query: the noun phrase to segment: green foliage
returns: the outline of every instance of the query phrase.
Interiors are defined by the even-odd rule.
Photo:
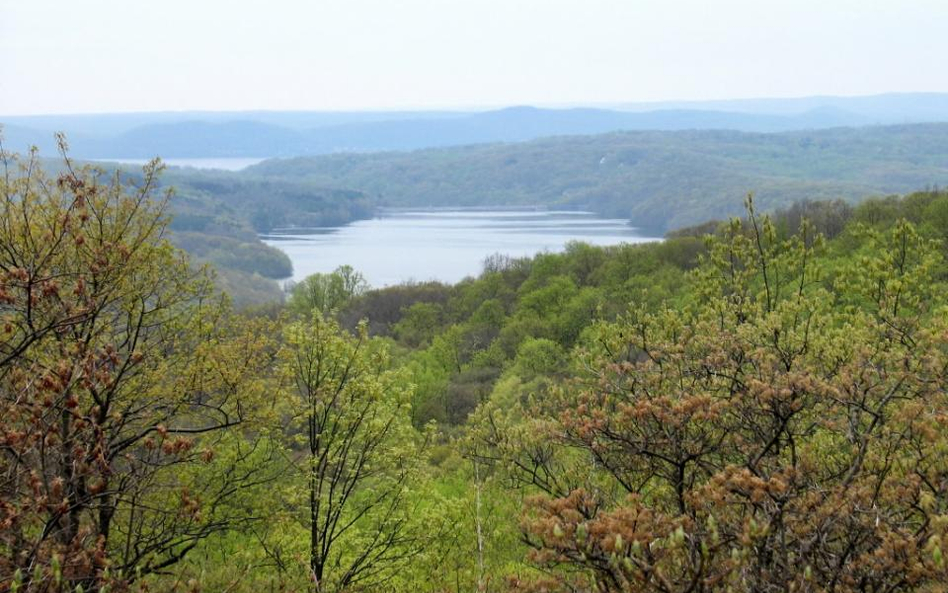
[[[261,177],[249,172],[206,171],[191,169],[173,169],[168,171],[165,183],[176,187],[182,201],[181,210],[192,214],[186,224],[199,224],[200,219],[193,216],[214,215],[222,209],[242,224],[248,224],[257,232],[267,232],[280,227],[314,227],[338,225],[371,215],[373,208],[371,201],[361,192],[333,188],[297,179],[283,179],[276,176]]]
[[[841,251],[811,235],[808,223],[784,239],[771,219],[757,215],[749,199],[747,221],[734,220],[708,242],[708,250],[686,289],[693,295],[682,308],[642,303],[618,321],[598,324],[587,347],[574,353],[580,362],[577,380],[547,394],[543,400],[509,396],[518,389],[513,379],[500,383],[491,402],[478,410],[471,435],[481,459],[496,461],[515,481],[546,494],[529,501],[521,528],[534,551],[529,558],[558,576],[550,580],[517,579],[516,591],[599,590],[612,592],[685,590],[699,582],[711,590],[762,590],[778,588],[927,590],[947,578],[940,556],[948,520],[943,511],[948,494],[940,479],[947,469],[937,453],[947,446],[940,424],[948,411],[944,287],[936,281],[946,267],[938,245],[905,220],[876,218],[876,229],[854,221],[840,238]],[[910,199],[889,201],[892,211],[913,207]]]
[[[371,291],[349,266],[296,285],[287,305],[236,313],[215,293],[242,284],[262,293],[283,260],[254,244],[255,234],[235,211],[211,215],[188,193],[173,238],[205,262],[226,262],[217,284],[162,238],[167,222],[167,197],[155,197],[156,166],[128,179],[64,166],[58,179],[13,161],[0,183],[0,590],[418,592],[759,590],[934,591],[948,578],[943,556],[948,530],[947,399],[948,337],[947,192],[928,191],[849,206],[842,202],[803,202],[763,217],[749,197],[744,218],[683,229],[657,244],[596,247],[574,242],[562,253],[515,259],[492,255],[479,276],[452,286],[426,282]],[[832,132],[817,146],[825,159],[854,138]],[[242,192],[209,173],[200,192]],[[721,134],[739,154],[750,137]]]
[[[261,243],[245,241],[225,236],[191,232],[178,232],[173,235],[175,245],[184,250],[197,262],[209,262],[225,269],[232,269],[251,274],[257,274],[265,278],[278,279],[289,278],[292,274],[292,266],[288,256],[280,250]]]
[[[660,231],[741,214],[741,204],[734,199],[754,188],[761,208],[772,210],[805,200],[858,200],[868,195],[906,192],[948,179],[946,124],[829,129],[760,134],[720,130],[692,131],[630,131],[591,136],[550,138],[515,144],[494,144],[371,154],[346,154],[268,161],[254,167],[257,174],[363,191],[389,206],[449,205],[454,206],[514,205],[582,208],[631,220],[635,225]]]
[[[273,280],[254,273],[247,273],[231,268],[216,266],[213,269],[216,288],[231,298],[235,306],[243,311],[247,311],[255,307],[264,307],[271,306],[282,307],[284,295],[282,290]]]
[[[423,472],[422,437],[410,424],[411,387],[400,374],[389,369],[388,354],[383,344],[368,338],[363,325],[353,337],[315,309],[310,320],[294,321],[284,329],[283,371],[292,386],[288,403],[288,423],[283,428],[296,471],[290,478],[284,503],[298,526],[295,539],[278,544],[285,548],[306,550],[307,563],[295,570],[313,582],[317,591],[341,591],[380,586],[393,580],[437,535],[424,520],[428,507],[413,493]],[[286,539],[286,533],[274,536]]]
[[[537,376],[552,376],[562,372],[566,366],[566,356],[562,347],[556,342],[543,338],[532,338],[525,341],[519,346],[516,358],[514,362],[518,376],[530,379]]]
[[[67,159],[59,176],[51,180],[31,155],[23,162],[0,151],[3,171],[0,182],[0,377],[0,588],[18,568],[32,590],[120,588],[179,563],[202,541],[241,524],[249,511],[233,493],[272,480],[268,467],[272,444],[257,432],[268,408],[267,373],[274,354],[271,325],[263,319],[247,320],[233,314],[226,301],[215,297],[208,276],[193,271],[186,258],[163,239],[168,196],[155,193],[159,164],[149,164],[138,181],[92,168],[74,168]]]
[[[263,243],[258,235],[280,227],[314,227],[344,224],[371,215],[375,206],[368,198],[358,192],[320,187],[307,182],[268,178],[262,179],[236,173],[173,168],[166,172],[161,183],[176,190],[169,204],[169,237],[173,244],[189,253],[194,263],[211,265],[224,279],[225,289],[240,307],[282,301],[282,293],[275,281],[292,276],[291,262],[284,253]],[[126,167],[126,173],[134,177],[141,174]]]
[[[394,337],[410,347],[415,348],[430,343],[437,331],[444,324],[444,310],[442,305],[436,303],[422,302],[417,302],[406,308],[404,313],[399,321],[393,325],[392,330]]]
[[[369,288],[362,275],[349,266],[344,265],[327,274],[312,274],[294,286],[291,290],[286,309],[294,316],[309,317],[315,312],[325,315],[330,315],[346,305],[354,298],[364,293]]]

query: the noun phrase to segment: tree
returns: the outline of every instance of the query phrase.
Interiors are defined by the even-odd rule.
[[[621,323],[601,325],[598,348],[584,362],[592,372],[580,386],[562,390],[549,433],[564,448],[582,452],[601,474],[599,483],[533,498],[522,525],[536,564],[561,569],[553,583],[514,582],[513,590],[683,591],[895,591],[934,590],[948,578],[942,552],[948,532],[948,467],[942,453],[946,446],[948,335],[945,311],[930,309],[939,251],[904,221],[886,232],[865,230],[862,254],[831,277],[821,271],[820,242],[809,239],[806,224],[799,235],[780,242],[770,221],[755,214],[750,203],[748,222],[733,221],[722,238],[711,240],[709,254],[694,279],[698,301],[686,309],[635,310]],[[547,483],[567,482],[556,474]],[[548,461],[538,467],[557,471]]]
[[[365,323],[353,337],[316,310],[310,321],[292,323],[285,331],[284,367],[293,385],[297,423],[302,430],[301,456],[298,463],[307,494],[307,514],[303,521],[309,536],[309,574],[314,592],[340,591],[380,585],[395,577],[399,568],[422,550],[429,534],[416,528],[411,516],[420,506],[409,494],[420,467],[419,437],[410,424],[409,400],[412,392],[400,375],[389,370],[386,349],[366,336]]]
[[[324,315],[336,312],[354,297],[364,294],[368,288],[363,276],[350,266],[344,265],[328,274],[312,274],[293,287],[287,306],[290,311],[296,315],[308,318],[315,310]]]
[[[160,163],[152,161],[135,181],[89,168],[75,169],[66,157],[62,171],[54,180],[43,172],[34,153],[24,160],[0,151],[4,170],[0,182],[0,562],[0,588],[16,579],[34,590],[127,581],[174,565],[202,540],[242,520],[226,503],[236,489],[267,479],[260,462],[264,447],[253,441],[235,443],[228,436],[252,416],[261,395],[261,379],[275,351],[259,329],[238,324],[223,301],[212,297],[212,284],[205,272],[192,270],[185,257],[163,239],[169,195],[154,197]]]
[[[401,319],[393,326],[393,334],[400,341],[416,348],[430,343],[444,323],[444,307],[438,303],[422,302],[417,302],[405,308]]]

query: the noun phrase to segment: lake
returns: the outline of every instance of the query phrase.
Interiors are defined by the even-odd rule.
[[[198,169],[212,169],[232,171],[238,171],[261,162],[267,158],[253,158],[225,157],[223,158],[174,158],[162,159],[163,163],[170,167],[186,167]],[[151,161],[149,159],[106,158],[108,159],[95,159],[96,162],[117,163],[135,165],[143,165]]]
[[[260,238],[266,243],[282,250],[292,259],[295,281],[317,272],[329,272],[346,263],[363,274],[371,286],[380,287],[411,281],[435,280],[452,283],[481,272],[485,258],[498,252],[516,257],[529,256],[545,251],[561,251],[569,241],[581,241],[597,245],[654,241],[659,239],[644,235],[624,220],[601,218],[591,213],[535,210],[431,210],[389,210],[370,220],[359,221],[339,227],[278,229]]]

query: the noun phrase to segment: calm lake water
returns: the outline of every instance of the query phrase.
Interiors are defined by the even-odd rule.
[[[198,169],[214,169],[232,171],[237,171],[262,162],[266,158],[238,158],[177,158],[161,159],[166,166],[187,167]],[[144,165],[151,159],[138,159],[110,158],[108,159],[95,159],[99,162],[105,162],[138,165]]]
[[[576,240],[598,245],[653,241],[659,239],[642,235],[625,220],[600,218],[591,213],[546,211],[407,210],[385,212],[379,217],[333,228],[281,229],[261,237],[265,243],[283,250],[292,259],[295,281],[314,273],[331,271],[342,264],[350,265],[363,274],[371,286],[378,287],[409,281],[437,280],[452,283],[481,272],[484,258],[500,252],[515,257],[531,255],[544,251],[561,251],[567,242]]]

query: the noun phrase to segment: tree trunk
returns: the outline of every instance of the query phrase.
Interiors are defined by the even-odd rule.
[[[481,520],[481,483],[479,477],[479,471],[476,459],[473,463],[474,467],[475,505],[475,522],[477,546],[477,588],[478,592],[486,591],[486,587],[484,577],[484,541]]]

